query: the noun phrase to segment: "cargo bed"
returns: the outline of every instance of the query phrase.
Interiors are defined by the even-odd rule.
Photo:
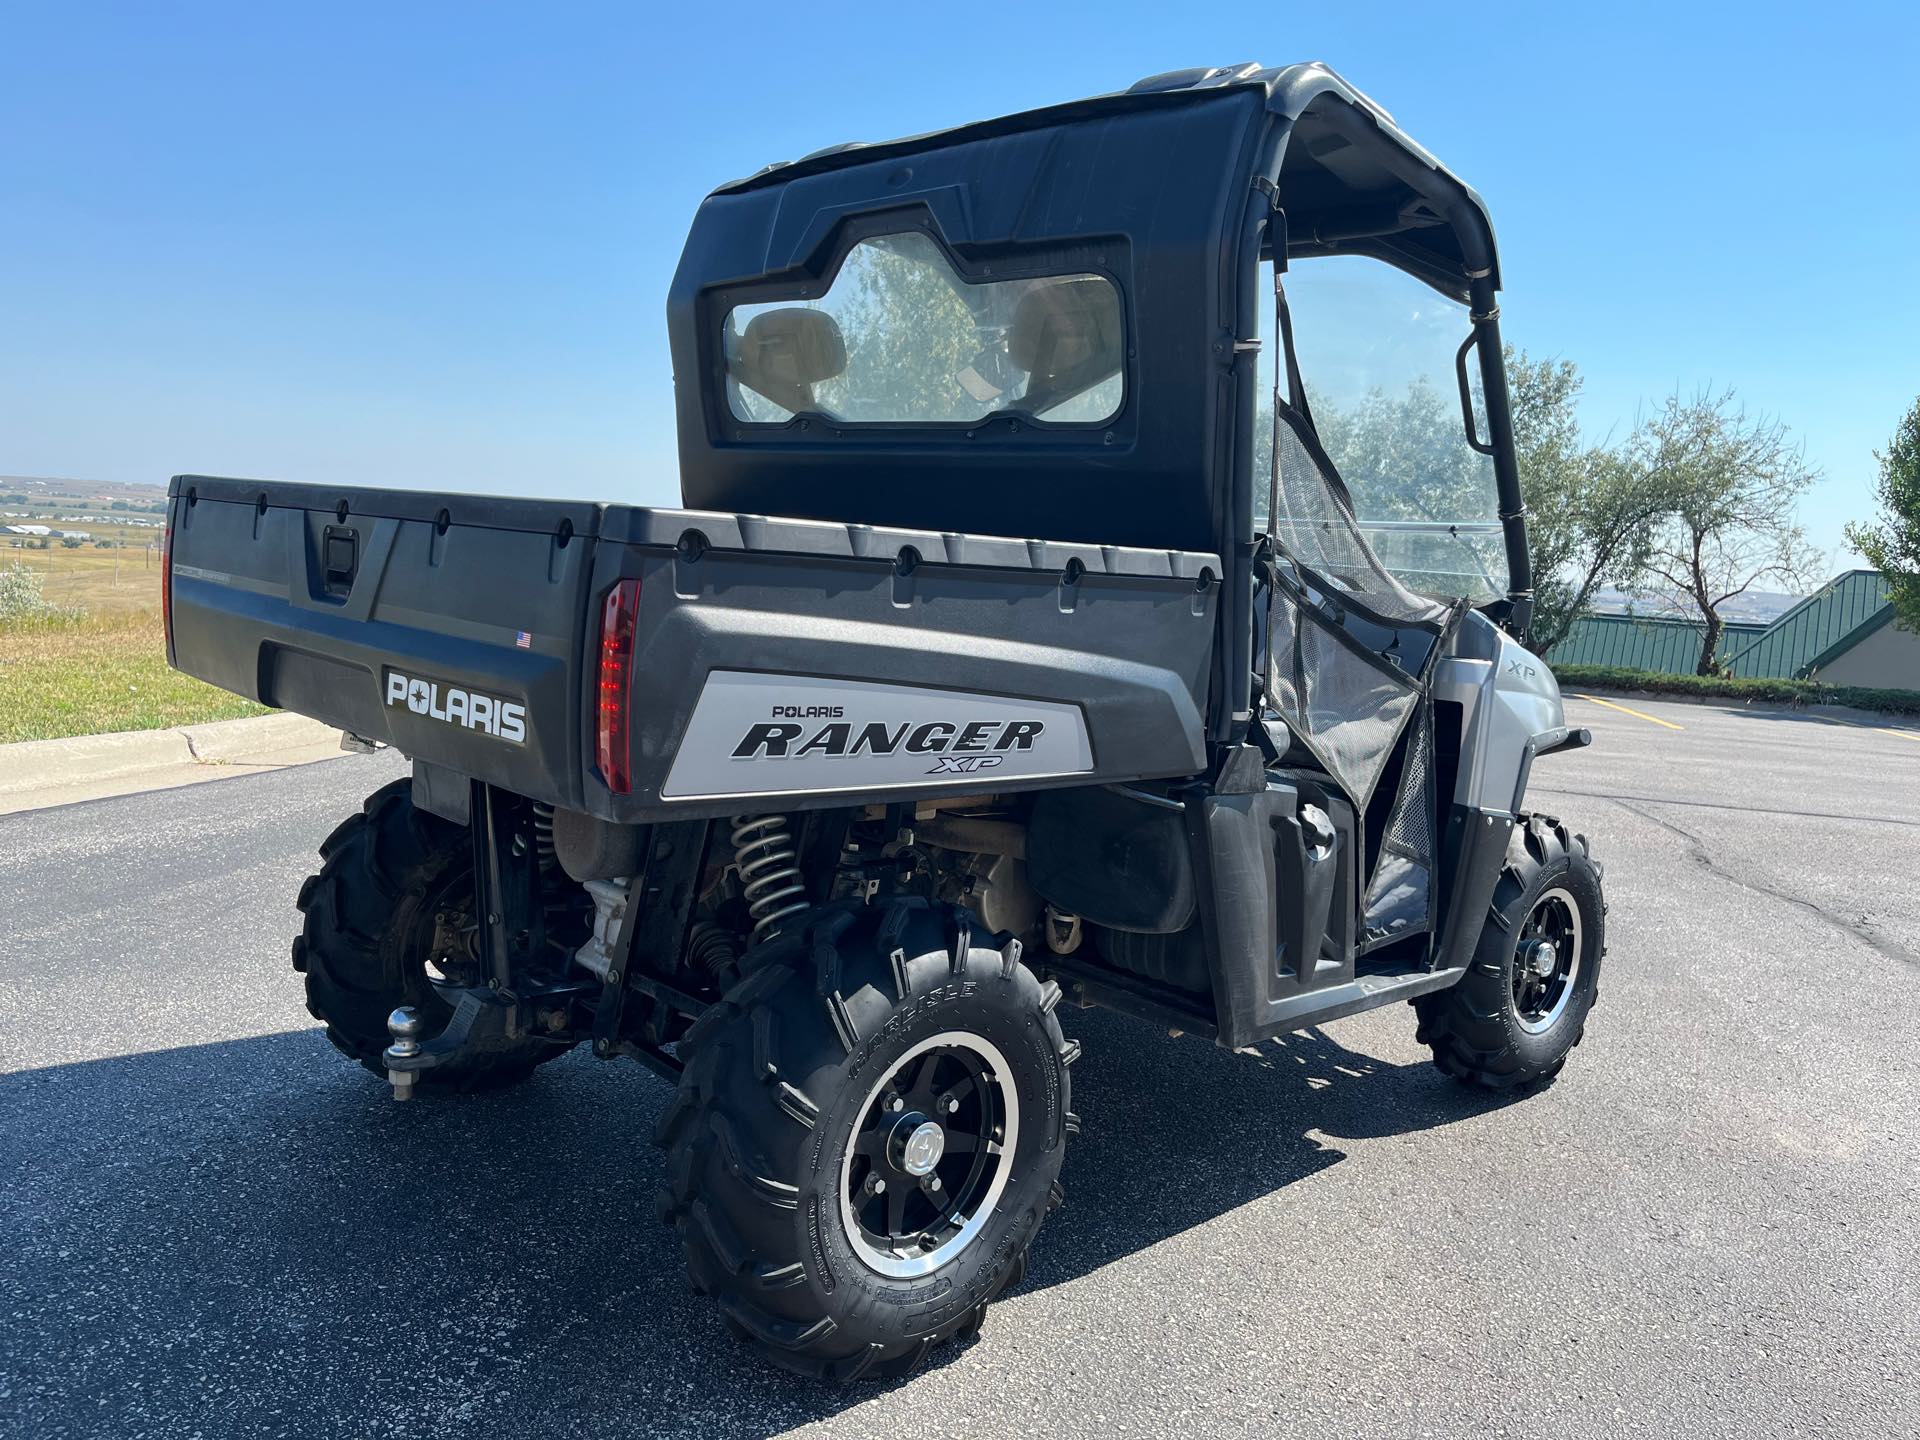
[[[233,692],[385,742],[426,765],[614,820],[733,813],[748,796],[796,809],[943,788],[1002,791],[1196,774],[1205,768],[1204,713],[1222,565],[1211,555],[620,505],[298,485],[182,475],[170,486],[169,650],[176,667]],[[633,636],[630,656],[603,656],[603,609],[622,584]],[[620,715],[603,712],[599,697],[617,659]],[[614,717],[620,785],[601,761]]]

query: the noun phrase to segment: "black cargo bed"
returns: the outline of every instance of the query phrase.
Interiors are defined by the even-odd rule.
[[[1214,556],[670,509],[181,477],[172,484],[172,609],[175,665],[222,688],[389,743],[407,754],[540,800],[630,820],[672,812],[726,814],[759,797],[793,808],[992,783],[993,790],[1192,774],[1204,768],[1203,713],[1220,568]],[[1046,770],[1010,766],[968,778],[972,760],[933,757],[910,778],[862,765],[732,765],[729,701],[702,697],[729,686],[781,700],[783,686],[819,699],[821,687],[927,705],[1021,706],[1074,719],[1085,735],[1078,757]],[[640,582],[634,661],[631,793],[611,794],[593,762],[600,601],[623,578]],[[953,773],[921,784],[918,772],[944,765]]]

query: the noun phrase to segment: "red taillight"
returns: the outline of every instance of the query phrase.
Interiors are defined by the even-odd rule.
[[[631,793],[630,728],[635,623],[642,584],[637,578],[617,582],[606,594],[602,608],[597,689],[596,759],[604,783],[616,794]]]
[[[171,553],[173,537],[173,526],[170,512],[163,536],[161,592],[163,629],[166,659],[170,666],[174,664],[175,651],[171,612]]]

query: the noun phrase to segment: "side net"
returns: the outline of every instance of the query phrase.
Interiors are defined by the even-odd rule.
[[[1437,623],[1447,614],[1447,606],[1409,590],[1381,563],[1357,524],[1346,489],[1301,414],[1284,404],[1277,404],[1269,532],[1282,552],[1341,591],[1362,599],[1370,610],[1394,620]]]
[[[1379,858],[1363,906],[1363,940],[1381,940],[1427,929],[1432,917],[1436,843],[1433,797],[1433,747],[1431,707],[1422,703],[1410,725],[1406,741],[1405,763],[1395,802],[1386,822]]]
[[[1413,627],[1437,636],[1447,617],[1448,607],[1404,588],[1377,560],[1355,523],[1341,486],[1296,411],[1278,407],[1270,530],[1274,554],[1266,568],[1269,598],[1266,694],[1270,705],[1363,811],[1423,691],[1424,676],[1398,664],[1394,640],[1401,627]]]

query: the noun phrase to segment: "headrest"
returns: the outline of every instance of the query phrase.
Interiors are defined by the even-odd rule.
[[[1020,299],[1007,335],[1008,356],[1016,366],[1029,372],[1028,397],[1047,396],[1051,404],[1090,387],[1120,370],[1125,355],[1118,293],[1110,283],[1093,275],[1053,277],[1033,284]]]
[[[728,370],[734,380],[795,414],[814,407],[813,385],[841,374],[847,365],[846,345],[838,322],[826,311],[802,307],[787,307],[754,315],[740,334],[729,342]]]

